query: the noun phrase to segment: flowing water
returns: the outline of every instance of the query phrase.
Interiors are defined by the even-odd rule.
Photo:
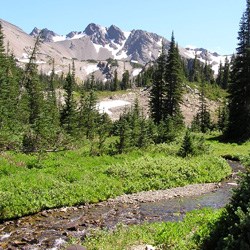
[[[219,188],[212,192],[198,196],[186,197],[175,197],[171,199],[154,202],[136,203],[129,204],[125,203],[121,203],[103,202],[98,204],[44,211],[34,215],[24,217],[17,220],[7,221],[0,225],[0,249],[22,249],[26,250],[33,249],[58,249],[73,237],[83,240],[92,229],[99,228],[113,228],[119,223],[128,224],[137,224],[145,222],[168,221],[180,220],[184,214],[188,211],[205,207],[220,208],[225,206],[229,201],[232,194],[232,188],[236,186],[237,172],[244,170],[244,167],[237,162],[228,161],[233,169],[234,173],[231,177],[221,183]]]

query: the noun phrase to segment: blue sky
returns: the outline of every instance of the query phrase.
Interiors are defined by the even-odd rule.
[[[125,31],[129,31],[133,29],[140,29],[156,33],[169,39],[173,29],[176,40],[180,46],[191,45],[208,49],[223,54],[230,54],[234,52],[237,45],[237,33],[239,29],[239,23],[246,5],[246,0],[66,0],[7,0],[1,1],[0,18],[10,22],[22,28],[25,32],[30,33],[34,27],[50,29],[61,35],[67,34],[71,31],[82,31],[89,23],[93,22],[107,27],[114,24]]]

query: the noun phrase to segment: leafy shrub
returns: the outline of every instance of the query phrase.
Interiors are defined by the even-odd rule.
[[[230,203],[227,205],[226,209],[214,225],[210,225],[211,229],[211,233],[203,241],[202,249],[215,249],[219,250],[224,249],[230,250],[239,249],[245,250],[246,249],[250,249],[250,173],[248,169],[248,172],[244,174],[239,187],[235,191]]]

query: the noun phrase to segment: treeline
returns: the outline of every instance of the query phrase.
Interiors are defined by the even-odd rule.
[[[234,134],[237,123],[237,130],[241,130],[242,124],[249,130],[243,117],[246,113],[249,122],[249,100],[244,91],[249,89],[242,86],[242,92],[237,92],[240,88],[241,81],[248,78],[241,77],[242,68],[245,67],[240,59],[243,50],[239,47],[239,53],[234,58],[232,67],[227,59],[224,66],[221,65],[218,77],[215,82],[213,72],[210,65],[200,63],[196,57],[191,61],[186,61],[181,57],[173,34],[170,43],[170,47],[167,54],[163,45],[160,56],[154,63],[132,80],[127,70],[123,73],[121,81],[118,77],[115,69],[114,74],[105,84],[95,79],[93,75],[81,85],[76,83],[74,59],[69,67],[67,77],[55,75],[54,63],[51,64],[51,75],[46,75],[38,72],[36,61],[36,56],[39,49],[39,36],[36,41],[29,60],[24,69],[17,66],[14,56],[5,51],[2,27],[0,26],[0,135],[0,150],[21,150],[25,152],[51,151],[74,147],[86,141],[90,143],[90,154],[100,154],[107,152],[112,154],[125,152],[133,147],[144,147],[151,143],[160,143],[174,140],[176,136],[184,127],[184,120],[180,108],[183,92],[184,83],[189,80],[201,83],[200,101],[200,108],[191,125],[192,130],[204,133],[216,127],[211,122],[203,87],[207,84],[218,84],[225,88],[229,88],[231,94],[228,105],[220,109],[217,127],[229,137]],[[99,113],[97,109],[97,98],[94,90],[125,90],[133,86],[150,87],[150,98],[149,102],[150,110],[149,118],[144,114],[136,101],[131,109],[122,114],[119,120],[113,123],[106,114]],[[117,141],[110,143],[109,149],[105,148],[105,140],[114,135]],[[249,138],[249,131],[241,138]],[[248,63],[248,54],[244,52],[246,57],[245,63]],[[242,115],[242,107],[245,113]],[[244,71],[245,75],[250,73]],[[234,80],[234,84],[229,83]]]
[[[17,66],[14,56],[5,51],[2,27],[0,25],[0,109],[0,150],[20,150],[24,152],[32,152],[55,151],[80,146],[86,141],[90,147],[90,153],[96,155],[104,153],[114,154],[125,152],[135,147],[140,148],[145,147],[151,143],[164,141],[166,130],[161,126],[157,126],[152,119],[146,119],[137,101],[134,103],[133,107],[123,113],[118,121],[112,122],[106,113],[98,113],[97,104],[97,98],[94,90],[97,83],[93,77],[84,84],[80,86],[76,84],[74,60],[70,67],[66,77],[56,75],[53,61],[50,75],[39,74],[36,62],[37,60],[36,56],[39,49],[39,37],[37,38],[29,60],[24,69]],[[114,91],[118,89],[126,89],[129,85],[129,76],[128,71],[125,71],[122,80],[118,86],[118,81],[116,77],[113,85]],[[116,139],[109,144],[109,147],[105,147],[105,140],[113,135]]]
[[[36,61],[36,56],[39,49],[39,37],[36,41],[29,60],[24,69],[17,66],[14,56],[5,52],[4,43],[4,38],[1,25],[0,28],[0,127],[0,150],[21,150],[25,152],[52,151],[71,147],[76,144],[76,137],[79,142],[84,138],[92,139],[93,134],[98,134],[102,124],[107,123],[108,117],[104,114],[99,114],[96,108],[96,97],[93,91],[87,93],[83,90],[80,94],[80,98],[76,99],[74,89],[76,85],[73,64],[66,77],[58,77],[55,73],[54,66],[52,62],[52,72],[49,77],[38,73]]]

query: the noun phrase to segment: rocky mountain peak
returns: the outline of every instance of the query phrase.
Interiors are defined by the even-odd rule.
[[[157,59],[159,55],[159,51],[161,47],[163,40],[167,47],[169,43],[169,41],[168,41],[162,37],[154,33],[148,32],[141,30],[132,30],[130,35],[127,40],[124,46],[124,49],[128,51],[129,52],[127,52],[131,59],[137,61],[141,63],[146,62]]]
[[[71,39],[78,35],[82,35],[83,33],[84,32],[72,31],[66,35],[67,40],[68,39]]]
[[[86,35],[91,36],[97,33],[103,33],[103,30],[106,28],[103,28],[103,27],[99,25],[94,23],[90,23],[85,29],[84,32]]]
[[[114,40],[114,42],[120,45],[121,45],[126,38],[124,34],[121,29],[114,25],[111,25],[108,29],[107,31],[108,37],[110,40]]]
[[[42,41],[49,42],[54,42],[53,37],[58,36],[54,31],[48,30],[47,28],[41,29],[37,29],[39,28],[35,27],[30,34],[31,36],[36,37],[40,34],[40,37]]]
[[[31,31],[30,35],[34,37],[38,36],[38,34],[42,31],[36,27]]]
[[[110,42],[108,41],[107,40],[107,32],[106,28],[103,27],[99,25],[92,23],[91,23],[85,28],[84,33],[88,36],[89,36],[92,42],[96,44],[100,44],[100,45],[104,46]]]

